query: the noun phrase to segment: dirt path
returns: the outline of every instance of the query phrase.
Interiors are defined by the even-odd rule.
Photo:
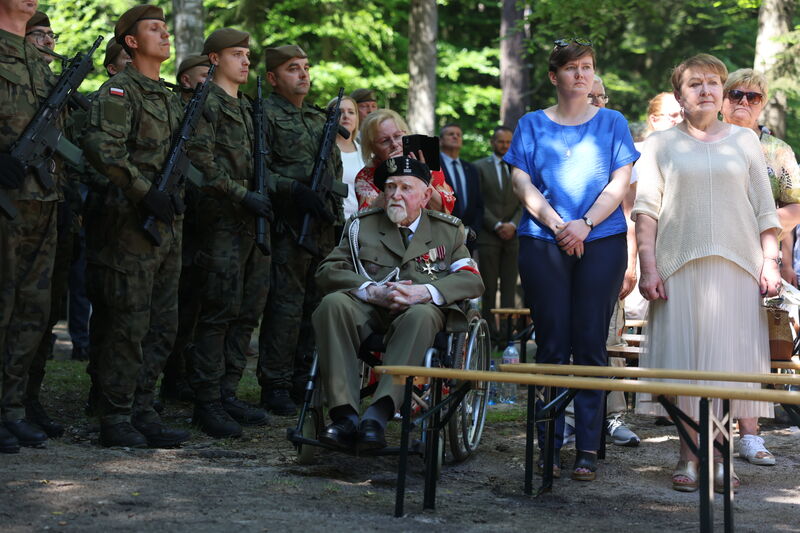
[[[422,512],[422,462],[413,458],[404,519],[392,518],[397,460],[390,458],[357,458],[321,452],[315,465],[298,466],[293,449],[285,438],[285,430],[294,420],[274,417],[272,427],[247,429],[243,440],[215,441],[194,430],[190,444],[177,450],[143,450],[103,449],[96,445],[96,429],[82,414],[83,389],[70,386],[47,404],[68,426],[67,436],[49,443],[47,449],[24,449],[17,455],[0,455],[0,531],[11,533],[54,529],[68,531],[189,531],[193,533],[216,531],[521,531],[697,531],[697,495],[672,491],[668,480],[677,454],[675,430],[653,425],[650,418],[629,416],[629,424],[644,440],[639,448],[609,447],[607,460],[601,463],[596,483],[577,483],[566,478],[556,480],[554,492],[536,500],[523,495],[524,427],[522,421],[489,423],[478,453],[466,463],[445,466],[440,480],[436,512]],[[766,426],[762,436],[779,461],[777,467],[757,467],[736,458],[735,467],[743,485],[735,500],[737,531],[800,531],[800,431]],[[188,428],[189,406],[168,405],[165,418],[171,423]],[[716,497],[716,517],[721,526],[721,496]],[[566,464],[571,465],[574,451],[566,450]]]

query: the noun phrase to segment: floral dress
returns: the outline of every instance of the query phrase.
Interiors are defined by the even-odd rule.
[[[359,211],[370,207],[381,192],[374,184],[374,175],[376,168],[368,166],[361,169],[355,179],[355,189],[358,202],[358,207]],[[453,189],[445,182],[443,171],[431,171],[432,179],[431,184],[440,195],[445,213],[451,214],[456,200]]]

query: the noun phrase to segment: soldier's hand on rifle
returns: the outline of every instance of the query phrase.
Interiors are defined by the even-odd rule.
[[[142,205],[159,220],[168,224],[174,220],[174,206],[170,195],[160,190],[152,185],[141,201]]]
[[[184,214],[186,211],[186,206],[183,200],[178,192],[174,192],[174,193],[170,195],[175,214],[180,215]]]
[[[307,186],[297,181],[293,181],[291,188],[292,196],[294,201],[300,209],[323,221],[331,224],[335,221],[335,217],[327,208],[322,199]]]
[[[273,218],[272,208],[270,200],[268,196],[260,194],[256,192],[248,191],[241,202],[242,205],[254,215],[272,220]]]
[[[20,188],[24,180],[25,174],[25,169],[21,162],[7,153],[0,153],[0,188],[7,189],[16,189]]]

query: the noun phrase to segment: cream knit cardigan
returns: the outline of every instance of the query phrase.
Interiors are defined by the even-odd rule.
[[[772,228],[780,228],[762,149],[757,136],[752,130],[730,124],[730,133],[724,138],[714,142],[699,141],[677,127],[654,133],[647,139],[636,167],[640,179],[631,218],[635,221],[638,214],[648,215],[658,221],[655,250],[658,273],[664,281],[690,260],[711,256],[720,256],[735,263],[759,280],[763,262],[759,233]]]

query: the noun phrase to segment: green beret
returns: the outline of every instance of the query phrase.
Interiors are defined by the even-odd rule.
[[[415,159],[403,156],[398,157],[390,158],[379,165],[374,174],[374,184],[378,189],[382,191],[388,178],[396,176],[415,176],[429,186],[432,178],[429,167],[425,164]]]
[[[185,58],[180,64],[176,75],[179,85],[180,83],[180,78],[182,74],[188,70],[197,66],[209,66],[210,68],[211,64],[207,55],[190,55]]]
[[[375,96],[374,91],[370,89],[362,88],[363,89],[358,89],[352,92],[350,95],[357,103],[372,102],[377,102],[377,98]]]
[[[124,38],[131,30],[138,21],[145,20],[156,20],[165,21],[163,10],[158,7],[150,5],[138,5],[126,11],[119,19],[114,31],[116,41],[121,44],[124,42]]]
[[[249,48],[249,33],[231,28],[223,28],[215,31],[206,38],[203,48],[202,54],[206,55],[212,52],[220,53],[224,48],[235,47],[242,47]]]
[[[284,46],[268,48],[265,51],[266,67],[268,71],[272,71],[277,67],[295,57],[305,58],[309,57],[307,55],[301,47],[297,45],[284,45]]]
[[[107,43],[103,65],[105,67],[114,62],[123,50],[123,48],[116,40],[112,39]]]
[[[48,16],[44,12],[40,11],[36,11],[35,13],[27,23],[26,30],[32,27],[36,26],[51,27],[51,23]]]

